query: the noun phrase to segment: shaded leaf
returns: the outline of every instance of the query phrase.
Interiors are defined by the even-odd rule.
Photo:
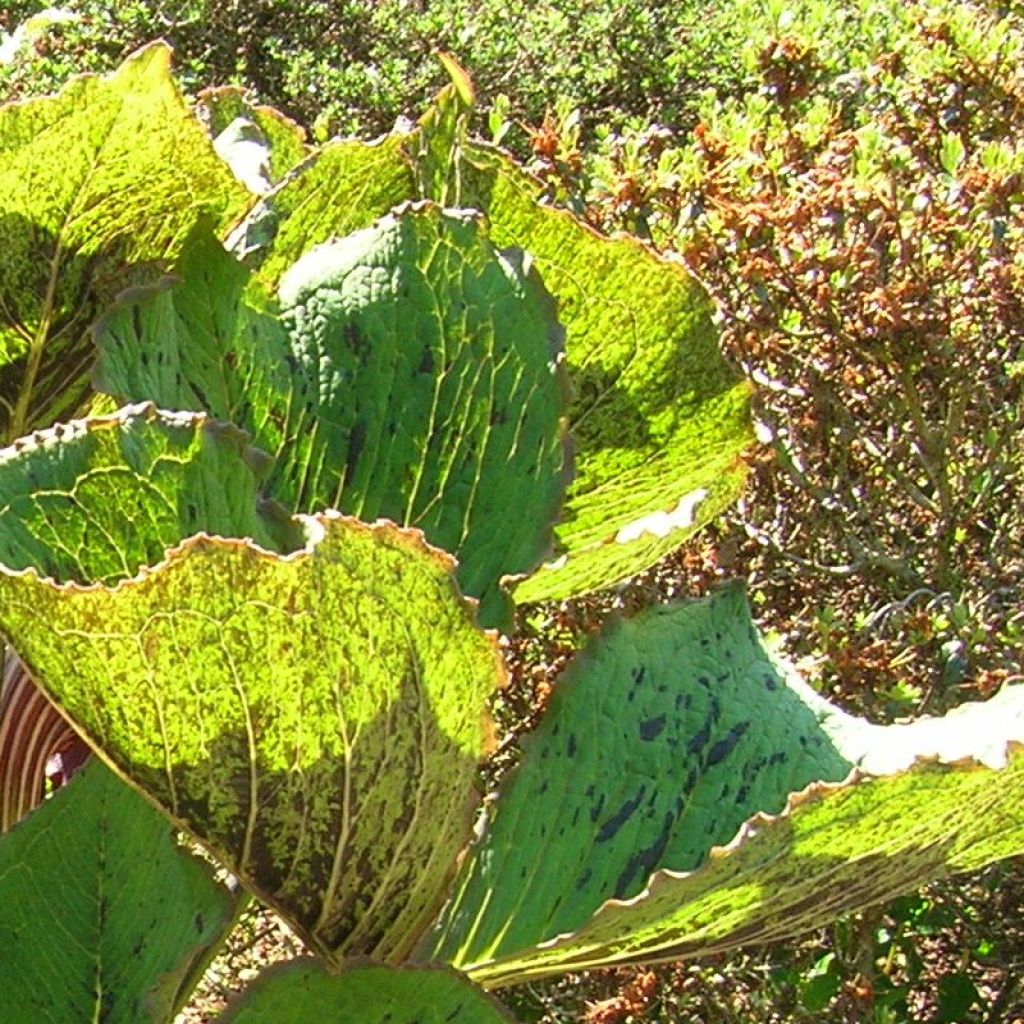
[[[431,947],[431,955],[450,960],[489,986],[594,966],[709,954],[743,944],[788,938],[950,871],[974,868],[1024,849],[1024,817],[1018,797],[1024,759],[1017,754],[1000,774],[970,757],[1001,765],[1009,742],[1024,737],[1024,688],[1008,688],[997,700],[911,725],[876,727],[832,707],[798,679],[781,674],[759,643],[740,591],[733,587],[704,602],[656,608],[612,627],[579,658],[555,691],[548,717],[526,743],[523,763],[509,777],[467,862]]]
[[[314,961],[297,960],[265,972],[231,1008],[218,1018],[218,1024],[298,1024],[314,1020],[327,1024],[506,1024],[513,1019],[490,997],[456,972],[445,968],[393,968],[372,964],[350,963],[337,975],[328,974]]]
[[[92,354],[87,328],[105,301],[153,262],[173,258],[191,227],[202,218],[224,226],[240,214],[249,198],[215,154],[209,140],[184,103],[169,74],[169,49],[159,44],[140,51],[107,78],[87,76],[71,81],[59,95],[0,106],[0,234],[5,242],[0,252],[0,435],[6,442],[73,412],[86,394]]]
[[[269,490],[292,507],[305,511],[331,506],[369,521],[381,516],[423,529],[429,541],[457,555],[461,587],[483,601],[482,618],[489,624],[501,622],[503,603],[496,584],[503,575],[529,572],[541,561],[565,484],[562,391],[557,372],[559,334],[551,300],[519,252],[496,253],[475,218],[425,204],[401,210],[370,228],[309,251],[280,282],[280,317],[253,309],[247,300],[247,273],[211,239],[199,238],[185,251],[179,285],[130,296],[97,328],[99,385],[123,399],[153,398],[161,407],[202,409],[243,426],[276,460]]]
[[[7,1021],[102,1021],[106,1024],[164,1024],[179,1009],[207,959],[233,923],[237,900],[212,878],[212,869],[179,847],[166,819],[95,759],[66,787],[0,840],[0,1019]]]
[[[249,513],[250,523],[282,551],[301,528],[306,547],[280,556],[231,530],[226,539],[204,533],[203,513],[218,523],[225,499],[236,512],[254,501],[244,482],[248,471],[234,431],[210,427],[202,416],[158,415],[149,408],[36,435],[0,462],[0,494],[20,505],[23,528],[4,534],[6,567],[0,570],[0,626],[39,683],[93,745],[324,953],[354,951],[399,959],[437,911],[472,820],[474,771],[490,735],[482,708],[504,674],[493,642],[475,627],[472,610],[456,591],[450,557],[426,546],[420,534],[385,523],[372,528],[333,513],[296,520],[290,533],[267,509]],[[172,535],[177,525],[180,544],[157,559],[134,535]],[[107,544],[79,543],[87,528]]]

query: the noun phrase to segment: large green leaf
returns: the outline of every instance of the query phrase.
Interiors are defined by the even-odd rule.
[[[139,52],[106,79],[87,76],[72,81],[60,95],[0,107],[0,350],[0,437],[7,442],[73,411],[86,395],[92,352],[87,329],[91,320],[116,292],[152,262],[173,258],[192,226],[201,218],[225,226],[242,212],[249,198],[214,152],[207,136],[185,105],[170,76],[168,48],[155,45]]]
[[[997,700],[909,726],[874,727],[831,706],[798,680],[780,673],[760,644],[740,590],[731,587],[705,602],[657,608],[613,627],[583,654],[556,688],[548,714],[490,812],[483,836],[468,859],[430,950],[490,985],[599,964],[673,958],[790,936],[949,871],[974,867],[1024,849],[1024,814],[1020,801],[1021,757],[1000,773],[970,758],[1001,765],[1009,742],[1024,738],[1024,688],[1010,688]]]
[[[570,417],[577,465],[552,561],[516,587],[517,601],[564,598],[609,586],[654,564],[736,499],[746,474],[740,456],[752,444],[748,388],[726,365],[719,352],[707,294],[680,264],[659,257],[634,239],[602,237],[569,213],[541,204],[542,187],[504,154],[464,139],[469,86],[456,74],[456,85],[446,88],[415,130],[394,133],[372,145],[348,141],[332,143],[254,210],[238,248],[262,262],[260,274],[271,285],[279,281],[287,266],[318,243],[358,228],[394,204],[415,196],[485,212],[493,241],[501,247],[518,246],[530,253],[546,286],[555,297],[567,334],[566,349],[575,398]]]
[[[183,258],[180,285],[128,296],[95,332],[102,354],[98,384],[123,400],[150,398],[163,407],[201,409],[245,427],[277,461],[269,489],[292,507],[305,511],[331,506],[368,521],[380,517],[423,529],[428,539],[459,558],[461,587],[483,601],[482,616],[490,624],[502,620],[499,578],[535,569],[546,549],[564,485],[563,394],[557,367],[559,333],[550,299],[520,253],[494,251],[476,218],[422,203],[385,218],[372,227],[311,250],[284,275],[279,288],[280,315],[253,309],[245,271],[211,239],[198,236]]]
[[[748,410],[749,388],[727,366],[719,352],[707,294],[680,264],[658,257],[635,239],[602,237],[567,212],[540,204],[541,186],[500,152],[478,144],[465,144],[459,170],[461,203],[485,210],[496,245],[518,244],[531,253],[545,284],[556,297],[566,337],[568,367],[575,394],[569,422],[576,453],[575,478],[557,534],[556,558],[515,590],[517,601],[566,598],[610,585],[655,563],[735,500],[746,473],[739,456],[753,443]]]
[[[22,529],[3,532],[5,568],[0,569],[0,627],[42,687],[98,750],[325,953],[355,951],[400,958],[437,911],[472,822],[474,772],[490,735],[482,708],[504,675],[493,640],[480,632],[454,584],[452,560],[423,542],[421,533],[385,524],[372,528],[332,512],[282,525],[271,508],[255,511],[251,476],[234,432],[211,428],[202,416],[161,416],[150,409],[39,434],[0,461],[0,491]],[[210,537],[220,518],[224,501],[235,511],[249,508],[249,528]],[[136,533],[179,544],[157,559]],[[260,531],[280,555],[247,539]],[[306,547],[288,550],[300,527]]]
[[[832,922],[841,915],[888,901],[924,883],[954,872],[975,871],[996,860],[1024,852],[1024,823],[1020,795],[1024,781],[1024,755],[1016,745],[1002,770],[971,760],[946,765],[926,758],[896,775],[874,779],[853,775],[845,786],[815,786],[793,797],[780,817],[755,817],[730,846],[713,850],[705,866],[691,874],[662,870],[634,902],[609,901],[579,932],[469,973],[488,986],[608,964],[644,963],[704,957],[746,945],[786,941]],[[1010,712],[1019,719],[1021,701],[1018,696]]]
[[[513,1019],[489,996],[453,970],[442,968],[393,968],[367,963],[348,963],[339,975],[328,974],[315,961],[297,960],[265,972],[229,1010],[218,1019],[218,1024],[305,1024],[314,1020],[323,1024],[508,1024]]]
[[[165,818],[94,759],[70,784],[0,840],[0,1017],[7,1024],[102,1021],[106,1024],[166,1024],[179,1009],[213,948],[224,938],[234,918],[236,899],[212,878],[212,868],[180,848]]]

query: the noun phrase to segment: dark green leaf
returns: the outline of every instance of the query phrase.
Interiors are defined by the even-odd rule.
[[[102,356],[96,380],[121,399],[153,398],[162,407],[200,409],[243,426],[277,461],[269,486],[271,493],[301,511],[333,506],[367,521],[380,517],[423,529],[429,541],[458,556],[462,589],[483,601],[482,618],[491,625],[502,620],[501,576],[529,572],[542,560],[564,485],[563,392],[557,370],[558,329],[550,299],[519,252],[496,253],[476,218],[425,205],[407,209],[347,238],[312,249],[284,275],[280,285],[280,319],[248,304],[245,271],[212,240],[198,235],[181,264],[182,284],[130,296],[96,330]]]
[[[556,687],[547,718],[526,743],[522,764],[508,777],[456,885],[456,896],[442,918],[429,955],[452,961],[489,986],[599,965],[678,958],[797,935],[848,911],[885,900],[949,871],[969,870],[1024,849],[1024,812],[1017,797],[1024,767],[1017,745],[1024,734],[1024,687],[1010,687],[988,704],[968,706],[944,718],[888,727],[874,726],[832,707],[796,678],[782,674],[760,645],[740,592],[733,587],[704,602],[650,609],[632,621],[615,624],[577,660]]]
[[[11,1023],[101,1021],[105,1024],[166,1024],[180,1007],[202,966],[232,924],[237,901],[212,879],[212,868],[180,848],[166,819],[95,759],[68,785],[0,840],[0,1020]]]

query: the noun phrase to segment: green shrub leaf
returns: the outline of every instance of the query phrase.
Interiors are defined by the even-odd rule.
[[[96,314],[133,275],[147,274],[146,265],[173,257],[196,221],[204,218],[224,226],[241,213],[249,198],[214,152],[207,135],[185,105],[169,74],[169,50],[157,45],[138,52],[108,78],[84,77],[72,81],[60,95],[0,107],[0,235],[4,243],[0,251],[0,435],[6,442],[72,413],[87,394],[92,351],[87,329]]]
[[[325,954],[352,951],[399,958],[436,913],[472,821],[474,771],[490,736],[481,709],[504,675],[493,641],[482,634],[454,584],[451,558],[425,545],[421,534],[386,524],[371,528],[333,512],[280,528],[271,508],[257,511],[273,551],[248,540],[210,536],[220,519],[213,492],[240,507],[253,502],[223,464],[235,458],[239,480],[248,472],[235,432],[211,427],[202,416],[158,416],[151,408],[36,435],[0,463],[0,492],[24,488],[25,529],[0,576],[0,626],[41,686],[97,749]],[[134,531],[173,537],[176,516],[180,543],[133,576],[137,552],[126,553],[120,575],[112,567],[115,552]],[[78,555],[86,531],[107,538],[110,556]],[[306,547],[291,551],[287,546],[301,528]]]
[[[297,960],[264,973],[235,1005],[218,1019],[218,1024],[302,1024],[314,1020],[327,1024],[507,1024],[513,1019],[489,996],[453,970],[440,968],[392,968],[371,964],[348,963],[338,975],[329,974],[313,961]]]
[[[67,787],[0,839],[0,939],[4,951],[0,963],[0,1003],[5,1021],[103,1021],[107,1024],[165,1024],[183,1004],[202,967],[233,922],[236,902],[227,890],[213,881],[211,868],[180,848],[166,819],[94,758]]]
[[[704,602],[658,608],[614,626],[582,655],[556,689],[547,718],[526,744],[523,763],[510,776],[462,873],[431,950],[489,985],[603,964],[671,959],[792,936],[952,870],[965,870],[1024,849],[1024,819],[1016,795],[1024,758],[1016,753],[1001,774],[971,757],[996,765],[1005,761],[1007,744],[1024,736],[1024,688],[1009,688],[995,701],[908,726],[877,727],[839,711],[771,663],[753,628],[741,592],[733,587]]]
[[[274,495],[302,512],[330,506],[368,521],[381,517],[423,529],[429,541],[458,556],[462,589],[483,601],[482,616],[489,624],[502,621],[503,600],[496,584],[503,575],[530,572],[544,556],[564,485],[563,391],[557,368],[559,332],[550,298],[520,253],[494,251],[477,218],[423,204],[389,215],[373,227],[310,250],[281,278],[278,315],[257,311],[245,300],[247,273],[211,239],[199,236],[182,259],[180,285],[129,296],[96,330],[102,355],[96,380],[121,400],[151,398],[163,407],[203,410],[244,427],[277,461],[268,487]]]

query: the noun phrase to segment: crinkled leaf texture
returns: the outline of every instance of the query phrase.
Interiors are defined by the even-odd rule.
[[[508,1024],[513,1020],[493,999],[451,968],[397,968],[368,963],[349,962],[337,975],[328,974],[314,961],[300,959],[265,972],[231,1008],[218,1018],[218,1024],[308,1024],[311,1020],[324,1024]]]
[[[94,759],[73,781],[0,840],[0,1019],[9,1023],[102,1021],[106,1024],[165,1024],[184,1003],[203,966],[234,922],[236,898],[212,879],[212,868],[178,846],[167,819]]]
[[[452,962],[489,987],[606,964],[666,960],[787,938],[949,872],[967,870],[1024,850],[1024,810],[1020,799],[1024,762],[1024,687],[1010,687],[986,704],[968,705],[942,718],[883,728],[846,715],[773,663],[756,634],[741,590],[733,586],[702,602],[656,608],[613,626],[581,655],[556,688],[548,713],[490,810],[426,954]]]
[[[475,770],[490,738],[483,708],[504,677],[495,642],[476,627],[473,607],[458,594],[451,558],[425,544],[421,534],[384,522],[369,526],[333,513],[291,520],[258,499],[259,472],[266,468],[236,429],[217,426],[199,414],[165,414],[145,406],[40,433],[0,455],[2,566],[0,570],[0,627],[48,695],[113,766],[207,847],[256,894],[276,907],[325,956],[353,952],[400,960],[438,911],[473,819]]]
[[[457,556],[462,590],[482,600],[482,619],[492,625],[505,618],[499,579],[535,569],[547,549],[565,484],[564,393],[559,373],[560,333],[550,298],[520,251],[497,252],[490,244],[479,217],[423,203],[400,208],[370,227],[308,250],[282,277],[274,303],[215,239],[199,233],[186,248],[177,281],[128,294],[95,331],[101,353],[96,382],[120,400],[151,399],[164,408],[203,410],[245,428],[276,462],[267,487],[276,497],[301,512],[333,507],[368,521],[380,517],[422,529],[429,541]]]
[[[225,227],[240,216],[250,199],[214,151],[210,141],[180,95],[169,73],[169,50],[161,44],[139,51],[109,77],[84,76],[71,82],[59,95],[0,106],[0,382],[0,442],[4,443],[74,412],[87,395],[92,350],[89,323],[126,283],[140,276],[154,277],[152,263],[174,258],[188,233],[200,219]]]
[[[550,562],[516,587],[516,601],[564,598],[607,587],[655,563],[736,499],[745,476],[741,455],[752,444],[748,387],[727,367],[718,350],[708,297],[681,265],[661,258],[634,239],[602,237],[572,215],[540,204],[541,186],[505,155],[460,137],[466,98],[450,87],[414,131],[393,134],[371,144],[348,141],[331,142],[255,208],[232,240],[269,286],[277,286],[288,267],[315,246],[365,225],[405,199],[422,198],[481,210],[487,216],[490,238],[500,247],[517,246],[528,252],[555,300],[566,332],[567,365],[575,395],[570,417],[577,468]]]
[[[478,144],[466,144],[459,169],[462,203],[486,210],[495,243],[506,246],[513,239],[530,252],[547,287],[555,294],[566,333],[566,357],[575,395],[569,421],[576,455],[575,477],[556,536],[555,558],[516,588],[517,601],[564,599],[608,586],[651,566],[736,500],[746,473],[740,456],[752,444],[748,384],[739,380],[720,355],[708,296],[682,265],[659,257],[635,239],[602,237],[567,212],[540,204],[540,185],[504,154]]]

